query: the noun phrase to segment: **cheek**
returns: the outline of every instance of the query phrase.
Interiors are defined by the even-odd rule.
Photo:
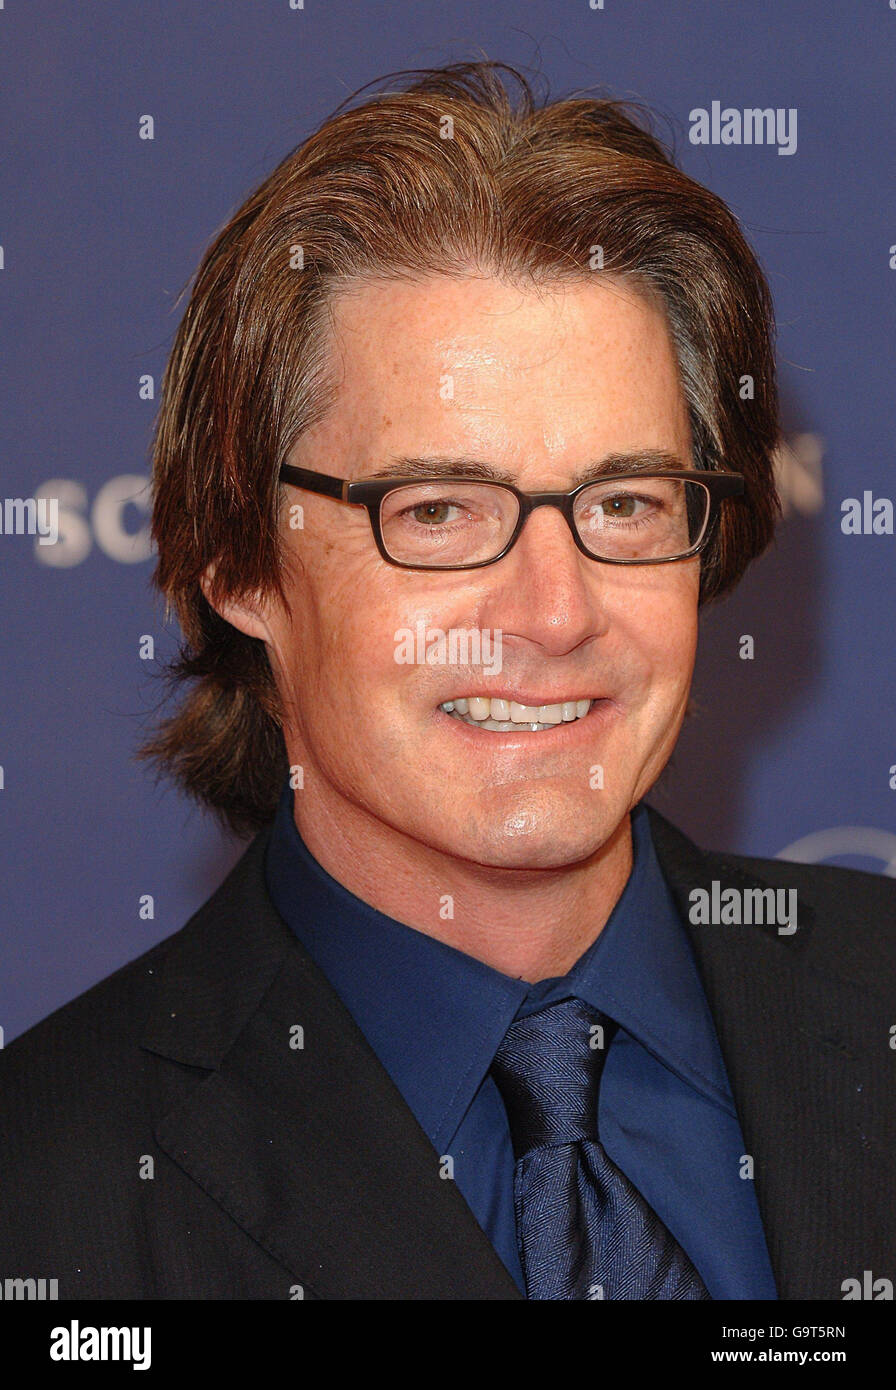
[[[326,640],[321,659],[346,690],[353,703],[365,702],[365,692],[392,706],[403,703],[421,689],[444,681],[444,668],[418,664],[421,632],[425,642],[427,632],[473,623],[467,611],[447,603],[444,592],[420,592],[400,572],[395,582],[381,571],[365,571],[329,595],[330,617],[323,620]]]
[[[662,650],[655,653],[652,671],[652,697],[650,701],[654,709],[656,718],[660,723],[677,719],[686,700],[690,685],[693,666],[693,649],[686,633],[682,632],[679,641],[674,644],[666,644]]]
[[[404,625],[412,630],[421,610],[396,616],[396,605],[364,602],[364,587],[350,586],[344,602],[335,602],[332,590],[327,608],[321,612],[316,603],[303,622],[299,612],[285,639],[290,662],[288,679],[299,719],[313,742],[330,745],[343,741],[345,728],[353,728],[364,749],[363,758],[399,757],[401,750],[401,722],[404,706],[422,678],[420,667],[397,662],[398,640]],[[362,755],[360,747],[352,752],[343,746],[341,755],[355,762]]]
[[[290,612],[279,617],[275,632],[278,649],[299,693],[317,691],[325,687],[331,700],[338,700],[358,679],[365,669],[379,660],[383,639],[383,619],[369,599],[372,585],[360,566],[342,563],[337,566],[332,553],[325,554],[317,546],[313,552],[313,563],[307,563],[291,576],[287,594]]]
[[[676,616],[667,613],[661,626],[661,640],[656,653],[657,666],[665,672],[670,683],[677,684],[690,680],[696,652],[697,627],[696,616],[687,611]]]
[[[638,609],[629,609],[624,625],[620,619],[621,651],[627,655],[629,672],[640,687],[645,703],[658,703],[672,699],[690,684],[696,653],[698,629],[696,588],[689,584],[674,592],[638,605]]]

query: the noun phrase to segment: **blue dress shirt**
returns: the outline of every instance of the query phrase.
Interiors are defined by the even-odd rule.
[[[470,956],[378,912],[331,877],[306,849],[293,819],[293,792],[285,785],[266,854],[267,885],[274,904],[346,1005],[439,1155],[452,1156],[457,1187],[521,1290],[525,1291],[516,1240],[513,1194],[514,1158],[504,1106],[488,1068],[512,1020],[572,994],[619,1022],[608,1051],[599,1092],[598,1129],[606,1152],[636,1186],[689,1255],[713,1299],[775,1299],[777,1295],[751,1179],[742,1177],[744,1145],[712,1019],[687,937],[658,862],[643,803],[632,810],[633,868],[622,894],[601,933],[565,976],[532,984],[505,975]]]

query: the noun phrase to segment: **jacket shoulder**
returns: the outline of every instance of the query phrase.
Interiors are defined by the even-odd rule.
[[[179,960],[206,961],[209,974],[227,969],[227,934],[237,916],[242,931],[246,913],[233,912],[235,897],[244,900],[260,887],[260,837],[247,850],[212,896],[179,929],[34,1025],[0,1049],[0,1163],[26,1173],[29,1153],[40,1147],[54,1161],[78,1164],[100,1161],[119,1137],[146,1128],[152,1058],[141,1044],[148,1024],[163,1006],[172,975],[177,976]],[[196,1007],[201,1010],[201,972],[198,979]]]
[[[799,863],[781,859],[749,856],[702,849],[651,806],[649,810],[652,835],[661,865],[682,909],[692,887],[707,888],[715,880],[722,890],[731,887],[769,888],[790,893],[803,931],[800,941],[809,947],[812,964],[820,968],[829,969],[877,992],[896,985],[896,880],[885,875],[837,866]]]
[[[263,835],[256,838],[218,889],[181,928],[11,1041],[0,1055],[0,1275],[56,1276],[69,1297],[152,1297],[154,1264],[146,1245],[148,1216],[153,1204],[178,1202],[176,1180],[161,1181],[153,1166],[163,1162],[153,1135],[157,1120],[192,1090],[205,1073],[192,1057],[175,1058],[151,1045],[171,1010],[198,1036],[197,1048],[204,1054],[214,1028],[240,1027],[240,1005],[250,1008],[275,968],[289,929],[280,930],[264,894]]]

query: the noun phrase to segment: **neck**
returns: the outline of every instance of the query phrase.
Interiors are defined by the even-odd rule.
[[[471,956],[504,974],[530,982],[565,974],[601,933],[630,875],[633,859],[630,816],[626,814],[603,846],[585,861],[553,869],[496,868],[461,859],[408,837],[352,805],[309,804],[304,795],[294,798],[294,820],[306,847],[327,873],[357,897],[388,916]]]

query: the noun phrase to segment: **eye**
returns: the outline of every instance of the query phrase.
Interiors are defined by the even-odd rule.
[[[630,493],[617,494],[602,500],[600,505],[604,510],[606,515],[626,519],[631,518],[635,513],[635,507],[644,500]]]
[[[600,527],[610,521],[629,522],[637,522],[646,518],[646,514],[658,505],[657,499],[629,492],[617,492],[592,498],[582,514],[584,520]]]
[[[445,524],[457,518],[448,514],[459,511],[456,505],[444,499],[432,499],[417,504],[407,509],[405,515],[410,514],[415,522],[428,526],[436,526]]]

